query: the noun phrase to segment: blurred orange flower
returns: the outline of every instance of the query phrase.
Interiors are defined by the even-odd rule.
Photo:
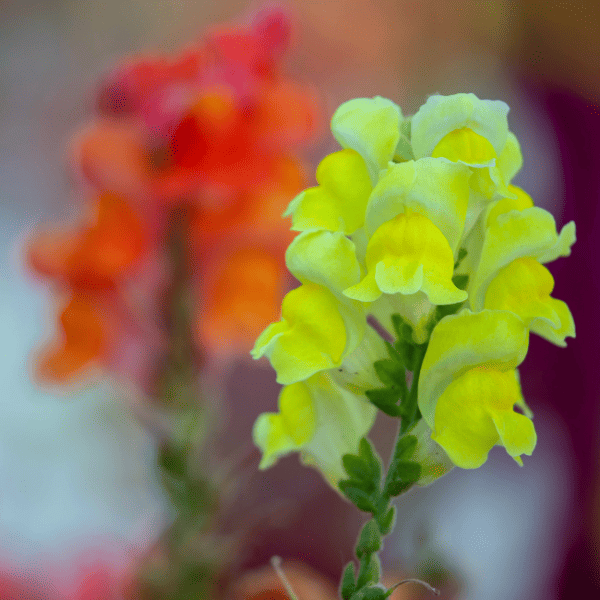
[[[37,370],[45,380],[65,381],[81,375],[86,368],[100,365],[123,373],[138,350],[154,361],[169,343],[164,304],[173,274],[172,231],[183,237],[185,263],[193,295],[196,340],[206,354],[222,358],[235,352],[248,350],[256,334],[278,315],[279,305],[289,283],[283,259],[291,234],[279,217],[289,202],[306,184],[304,167],[292,150],[313,137],[318,121],[317,101],[311,89],[285,78],[280,71],[280,61],[289,43],[291,23],[284,10],[272,9],[259,12],[248,26],[233,26],[212,30],[197,44],[173,59],[161,57],[136,58],[107,76],[98,95],[98,118],[75,138],[73,156],[75,165],[95,190],[86,222],[76,227],[37,232],[30,242],[28,256],[31,269],[54,282],[65,301],[60,310],[59,335],[42,353]]]

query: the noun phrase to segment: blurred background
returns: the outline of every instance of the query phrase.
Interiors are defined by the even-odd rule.
[[[574,218],[579,236],[571,257],[550,266],[556,281],[555,296],[569,303],[577,326],[577,338],[562,350],[534,337],[522,371],[523,392],[534,412],[539,446],[521,470],[502,452],[492,452],[487,465],[474,472],[455,470],[430,488],[415,490],[400,500],[397,531],[386,543],[384,562],[390,571],[450,579],[463,599],[544,600],[600,597],[600,374],[599,361],[600,203],[600,7],[597,2],[434,0],[291,0],[286,4],[297,16],[296,42],[288,55],[288,72],[296,79],[315,86],[321,95],[325,124],[339,103],[354,97],[380,95],[396,101],[407,115],[413,113],[431,93],[473,92],[481,98],[502,99],[510,105],[509,124],[521,142],[525,164],[515,183],[528,191],[537,204],[553,212],[560,226]],[[80,547],[102,547],[115,562],[132,548],[150,544],[171,515],[154,470],[156,449],[153,440],[138,423],[118,388],[107,382],[90,386],[73,397],[37,389],[30,376],[30,354],[53,323],[51,296],[26,272],[21,255],[24,236],[37,224],[78,214],[78,192],[66,165],[67,141],[92,116],[94,86],[105,71],[128,54],[151,50],[172,52],[198,37],[207,25],[234,20],[256,6],[245,1],[160,0],[4,0],[0,5],[0,560],[23,566],[52,564],[68,572]],[[334,581],[349,558],[360,520],[311,470],[301,468],[294,455],[252,481],[247,489],[250,504],[289,503],[246,561],[249,568],[266,564],[273,554],[303,561]],[[240,359],[226,381],[231,451],[248,438],[255,415],[276,406],[277,388],[271,368]],[[336,145],[325,127],[304,158],[313,165]],[[381,418],[373,435],[384,453],[390,449],[394,427]]]

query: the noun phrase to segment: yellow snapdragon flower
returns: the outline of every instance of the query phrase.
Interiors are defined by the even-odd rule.
[[[279,413],[262,413],[254,425],[253,439],[264,455],[260,464],[261,470],[270,467],[281,457],[295,451],[299,451],[304,464],[315,466],[333,487],[345,476],[342,464],[342,455],[357,452],[360,439],[366,435],[372,427],[377,411],[364,397],[358,396],[337,385],[327,373],[319,373],[304,381],[285,386],[279,396]]]
[[[433,330],[420,375],[418,404],[424,419],[433,431],[432,439],[441,445],[456,465],[463,468],[476,468],[484,463],[491,448],[496,444],[504,446],[509,454],[519,462],[521,454],[531,454],[536,442],[535,430],[529,418],[513,411],[513,406],[523,403],[516,368],[524,360],[528,346],[528,331],[522,320],[510,311],[485,310],[475,314],[466,309],[459,314],[445,317]]]
[[[360,436],[369,433],[372,412],[360,428],[354,425],[355,407],[379,407],[390,415],[412,415],[407,422],[417,440],[413,457],[421,467],[420,484],[429,483],[455,465],[472,469],[484,463],[492,446],[501,445],[518,462],[532,451],[537,440],[530,413],[521,394],[517,368],[526,355],[530,330],[560,346],[576,334],[572,315],[564,302],[551,296],[554,282],[545,264],[568,254],[576,236],[573,222],[558,230],[551,214],[535,205],[529,195],[511,182],[524,163],[519,142],[508,126],[508,107],[504,102],[478,99],[474,94],[432,95],[415,115],[406,117],[395,103],[380,97],[354,99],[340,106],[331,120],[332,132],[342,149],[324,158],[317,168],[317,186],[300,193],[287,207],[293,229],[301,232],[289,246],[285,264],[302,285],[284,298],[281,321],[271,324],[256,341],[253,357],[268,356],[283,388],[279,413],[260,416],[254,438],[263,451],[263,468],[287,452],[298,451],[333,483],[343,477],[341,456],[355,451]],[[412,371],[414,393],[410,401],[405,371]],[[414,406],[407,413],[396,402],[406,401]],[[341,439],[338,426],[352,435]],[[323,417],[330,411],[338,425]]]

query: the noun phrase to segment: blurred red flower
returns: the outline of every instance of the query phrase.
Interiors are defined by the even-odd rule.
[[[32,269],[55,283],[63,299],[59,322],[60,336],[42,351],[37,372],[46,380],[67,381],[98,365],[122,373],[135,364],[150,368],[168,343],[164,325],[164,301],[173,273],[169,271],[169,239],[175,229],[184,241],[186,263],[193,288],[196,341],[207,355],[221,357],[249,349],[252,339],[271,321],[277,319],[281,299],[289,285],[283,259],[291,234],[280,216],[288,202],[306,185],[305,171],[294,149],[314,136],[318,118],[317,102],[311,89],[285,78],[280,71],[281,59],[290,39],[291,21],[285,12],[277,8],[259,12],[248,26],[231,26],[212,30],[197,44],[173,59],[161,57],[137,57],[108,75],[98,94],[98,115],[93,124],[77,136],[74,145],[74,162],[93,189],[88,219],[79,226],[35,233],[29,245],[28,258]]]

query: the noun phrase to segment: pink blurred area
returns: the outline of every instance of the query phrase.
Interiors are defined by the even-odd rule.
[[[551,600],[598,597],[600,578],[597,549],[600,544],[600,404],[600,373],[597,366],[599,268],[597,263],[600,187],[598,137],[600,133],[600,82],[597,36],[600,10],[594,2],[568,3],[458,0],[451,2],[428,0],[298,0],[287,5],[297,19],[287,69],[294,78],[319,89],[326,124],[336,106],[351,97],[380,95],[396,101],[409,115],[432,93],[474,92],[480,97],[506,100],[512,108],[508,122],[521,141],[526,165],[516,181],[563,224],[574,217],[579,238],[570,261],[559,261],[553,269],[557,297],[569,302],[579,334],[565,351],[534,339],[522,372],[525,395],[536,415],[540,443],[533,457],[522,470],[495,456],[482,471],[453,473],[434,487],[415,491],[400,506],[396,537],[388,541],[385,559],[389,569],[423,569],[435,559],[463,584],[462,598]],[[96,86],[108,69],[125,56],[142,50],[175,51],[214,24],[234,19],[258,5],[240,1],[106,0],[100,3],[71,0],[5,0],[0,6],[0,164],[3,273],[15,273],[14,249],[23,231],[43,222],[79,213],[77,184],[66,167],[69,137],[91,116]],[[248,569],[265,565],[274,553],[308,564],[335,582],[350,554],[361,518],[310,470],[291,456],[269,471],[253,475],[243,494],[240,525],[258,533],[243,562]],[[278,389],[271,368],[242,359],[228,373],[224,414],[229,426],[222,442],[224,451],[242,453],[250,444],[250,430],[257,413],[275,409]],[[23,321],[27,321],[25,296],[40,288],[22,286],[23,271],[7,276],[2,298]],[[36,598],[41,569],[20,565],[10,584]],[[337,146],[325,126],[318,141],[308,148],[306,159],[314,164]],[[384,455],[392,446],[393,424],[381,418],[373,434]],[[27,556],[66,552],[54,539],[39,537]],[[0,598],[12,600],[7,574],[0,568]],[[11,478],[0,479],[0,523],[3,500],[11,495]],[[0,457],[17,465],[21,457],[8,445],[3,445]],[[12,559],[10,538],[4,536],[0,541],[8,565]],[[428,543],[412,543],[426,528]],[[1,419],[18,418],[9,411]]]

